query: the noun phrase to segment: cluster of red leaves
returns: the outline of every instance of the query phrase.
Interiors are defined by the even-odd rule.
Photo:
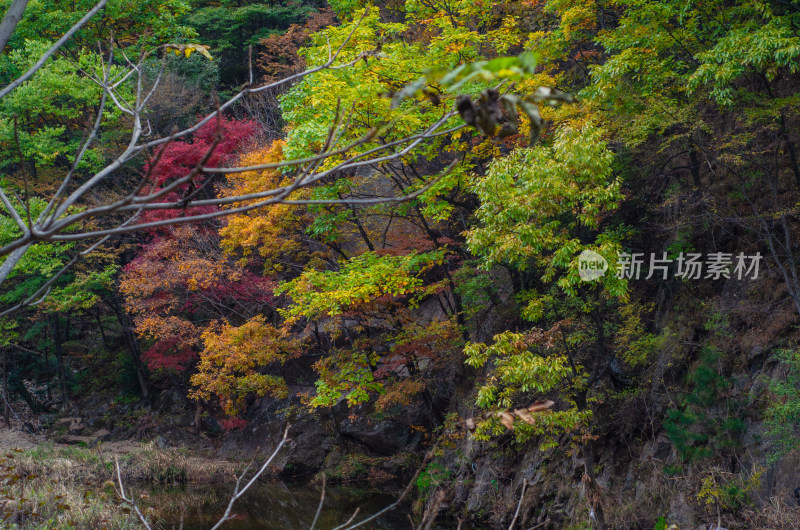
[[[123,270],[120,286],[139,335],[151,343],[151,347],[143,353],[143,359],[151,369],[185,370],[193,364],[202,345],[201,335],[212,319],[225,318],[233,311],[240,313],[260,310],[272,304],[273,280],[250,272],[226,258],[220,250],[216,227],[208,223],[168,227],[150,232],[151,239]],[[155,163],[144,168],[146,181],[142,189],[142,194],[150,194],[189,174],[200,164],[210,167],[218,167],[238,157],[240,151],[254,140],[259,128],[254,121],[221,118],[203,125],[190,139],[173,141],[164,146],[154,159]],[[158,199],[159,202],[182,200],[205,186],[204,193],[214,193],[209,176],[199,173],[193,180],[177,187]],[[193,208],[185,210],[166,210],[149,212],[140,219],[142,223],[211,211],[212,208]]]
[[[272,304],[274,281],[251,273],[228,260],[215,248],[213,236],[199,232],[189,225],[173,228],[167,236],[158,236],[143,248],[141,253],[124,268],[120,288],[126,298],[126,306],[133,318],[138,335],[152,342],[152,347],[143,353],[143,359],[151,369],[184,370],[195,360],[201,343],[201,336],[210,318],[225,316],[234,307],[238,312],[257,310]]]
[[[239,417],[223,418],[219,422],[222,427],[225,431],[237,430],[241,430],[247,425],[247,421],[244,419]]]
[[[156,370],[161,369],[171,371],[182,371],[198,356],[190,345],[182,345],[179,337],[171,337],[163,340],[156,341],[151,348],[142,353],[142,359],[151,370]]]
[[[189,140],[176,140],[165,145],[155,156],[153,165],[147,164],[144,169],[146,180],[141,192],[144,196],[160,190],[172,182],[191,173],[202,162],[205,167],[216,167],[233,159],[244,146],[251,142],[258,132],[258,126],[254,121],[229,119],[222,117],[204,124]],[[158,199],[157,202],[172,202],[188,198],[206,185],[209,179],[208,175],[199,173],[189,182],[184,183]],[[195,215],[214,211],[215,207],[197,207],[184,210],[156,210],[147,212],[141,216],[141,223],[177,218],[186,215]]]

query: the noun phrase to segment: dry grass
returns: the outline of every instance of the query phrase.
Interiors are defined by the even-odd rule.
[[[134,445],[128,453],[105,452],[102,447],[92,448],[44,443],[27,450],[13,450],[0,457],[0,498],[0,526],[4,528],[23,529],[105,529],[139,528],[139,522],[120,501],[115,489],[114,460],[119,459],[122,478],[126,484],[141,484],[180,485],[189,482],[203,482],[232,478],[235,472],[234,464],[223,461],[211,461],[189,455],[185,449],[172,448],[160,449],[153,443]]]
[[[66,455],[57,455],[33,449],[34,453],[22,451],[10,451],[0,458],[0,481],[2,488],[3,499],[0,504],[3,528],[28,529],[106,528],[111,529],[136,527],[129,515],[118,505],[112,484],[101,479],[105,474],[101,463],[94,455],[73,451]]]
[[[793,506],[786,503],[783,499],[784,495],[777,495],[769,499],[765,505],[758,508],[749,508],[743,512],[742,516],[746,523],[748,528],[759,529],[784,530],[793,530],[797,528],[800,520],[800,507],[796,505]]]

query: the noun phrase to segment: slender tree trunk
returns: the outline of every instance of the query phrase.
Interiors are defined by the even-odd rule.
[[[583,481],[585,485],[587,499],[590,505],[591,510],[590,514],[592,521],[592,528],[598,530],[604,530],[606,526],[602,504],[602,500],[599,488],[594,478],[594,467],[595,463],[593,442],[589,441],[583,445],[582,451],[584,456],[584,474]]]
[[[199,430],[201,426],[201,422],[202,406],[201,400],[198,400],[195,410],[194,419],[190,425]]]
[[[696,188],[700,189],[702,186],[700,175],[700,163],[697,149],[694,144],[691,144],[689,148],[690,168],[694,185]]]
[[[57,362],[57,366],[60,388],[62,399],[62,407],[65,408],[69,405],[69,400],[67,392],[65,368],[64,364],[62,342],[62,338],[60,324],[60,317],[55,313],[52,318],[52,325],[54,346]]]
[[[99,309],[99,305],[95,307],[95,314],[98,327],[100,331],[102,341],[104,346],[106,350],[110,350],[108,339],[105,333],[105,330],[102,324],[101,318],[101,314]]]
[[[456,320],[462,330],[462,335],[465,340],[469,340],[469,336],[462,303],[454,282],[450,273],[446,262],[440,266],[440,267],[448,283],[455,311]],[[428,223],[419,207],[415,205],[415,210],[428,237],[436,248],[440,248],[441,246],[435,233]]]
[[[24,400],[28,405],[33,413],[37,415],[48,410],[48,408],[42,405],[35,396],[32,395],[21,381],[17,381],[10,390],[12,390]]]
[[[146,370],[141,359],[141,352],[133,330],[133,325],[119,298],[117,293],[115,293],[110,305],[115,314],[124,334],[128,348],[134,361],[138,381],[143,399],[149,399],[151,394]]]
[[[44,373],[46,392],[48,402],[52,402],[53,399],[50,386],[50,373],[49,356],[46,347],[42,352],[44,360],[45,374]]]
[[[594,445],[592,440],[588,440],[581,444],[581,453],[584,459],[584,474],[582,479],[585,489],[586,499],[590,506],[590,513],[592,528],[596,530],[604,530],[606,527],[602,505],[602,495],[594,477],[595,458]],[[587,392],[585,389],[578,392],[575,399],[576,406],[581,410],[585,410],[588,406]]]
[[[9,430],[11,428],[10,419],[10,407],[9,403],[8,380],[7,351],[3,350],[2,370],[3,374],[3,392],[4,402],[3,417],[6,425]]]
[[[374,251],[375,249],[366,231],[357,215],[355,209],[353,209],[353,215],[352,220],[356,226],[365,243],[370,251]]]

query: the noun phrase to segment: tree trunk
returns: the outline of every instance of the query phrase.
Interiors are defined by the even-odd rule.
[[[599,487],[596,482],[594,476],[595,458],[593,441],[590,439],[581,444],[581,453],[584,459],[584,473],[582,480],[585,489],[586,499],[590,507],[590,516],[593,530],[604,530],[606,527],[602,505],[603,503],[602,494]],[[580,410],[585,410],[588,406],[587,391],[584,389],[577,393],[575,399],[575,403]]]
[[[138,381],[143,399],[148,400],[151,394],[146,370],[141,358],[141,352],[133,330],[133,325],[117,294],[115,293],[110,305],[115,314],[124,334],[128,348],[134,361]]]
[[[95,308],[95,315],[98,327],[100,331],[102,341],[105,348],[110,351],[110,347],[108,339],[105,333],[105,330],[102,324],[101,315],[98,304]]]
[[[699,189],[702,187],[700,175],[700,161],[698,155],[697,147],[693,144],[689,146],[690,169],[693,181],[695,187]]]
[[[69,400],[67,392],[65,368],[64,364],[62,342],[62,338],[60,324],[60,319],[58,315],[53,315],[52,320],[53,339],[55,352],[57,361],[57,366],[60,388],[62,399],[62,407],[65,408],[69,405]]]
[[[47,401],[50,402],[53,400],[52,394],[50,386],[50,374],[49,355],[46,348],[43,348],[42,355],[44,360],[45,374],[44,373]]]
[[[6,425],[9,430],[11,428],[10,419],[10,411],[8,387],[8,376],[7,357],[7,353],[4,349],[3,352],[2,369],[3,375],[3,389],[2,387],[4,402],[3,417]]]

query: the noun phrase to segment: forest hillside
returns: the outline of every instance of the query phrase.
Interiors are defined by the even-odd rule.
[[[223,484],[223,503],[202,512],[231,520],[243,470],[278,489],[258,489],[231,528],[345,528],[353,508],[376,516],[360,528],[490,528],[697,529],[800,528],[800,75],[800,2],[796,0],[263,0],[0,0],[0,339],[4,432],[0,437],[0,517],[4,528],[165,528],[208,500],[198,493],[156,493],[152,485]],[[359,504],[350,488],[359,488],[374,504]],[[211,528],[206,520],[186,518],[188,528]],[[350,513],[322,511],[326,502]]]

